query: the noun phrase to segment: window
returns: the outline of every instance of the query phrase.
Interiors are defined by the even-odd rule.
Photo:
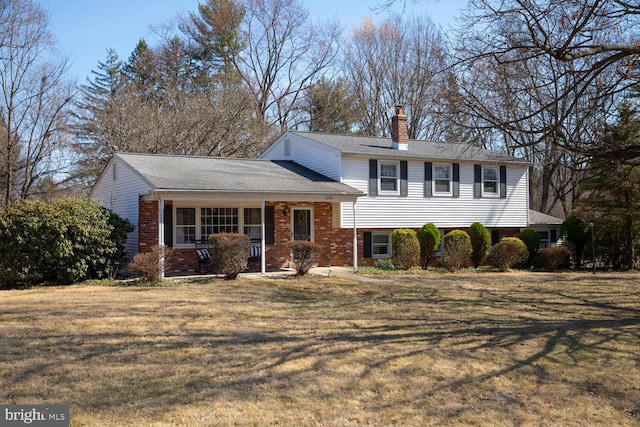
[[[201,218],[201,236],[205,237],[211,234],[224,233],[238,233],[238,228],[239,224],[238,219],[238,208],[200,208]]]
[[[379,193],[382,194],[386,193],[389,194],[399,194],[399,162],[384,162],[380,161],[379,164]]]
[[[174,237],[173,244],[178,245],[192,245],[201,239],[206,239],[210,234],[225,233],[244,233],[255,243],[260,241],[262,236],[261,213],[261,207],[205,207],[201,206],[189,207],[176,206],[174,215],[173,222],[174,229],[173,233]],[[269,222],[268,215],[269,209],[265,209],[265,221]],[[265,229],[269,233],[269,226]]]
[[[180,243],[184,244],[195,243],[196,237],[196,208],[176,208],[176,225],[175,229],[176,237],[176,243]]]
[[[293,208],[291,218],[292,216],[292,240],[300,240],[313,241],[313,216],[311,208]]]
[[[391,256],[390,233],[372,233],[372,243],[371,247],[372,251],[372,258],[386,258]]]
[[[261,241],[261,208],[244,208],[244,228],[243,232],[253,241]]]
[[[451,190],[452,170],[451,165],[445,164],[434,164],[433,168],[433,190],[434,194],[447,195],[451,195]]]
[[[483,195],[490,196],[498,196],[499,185],[498,174],[498,167],[483,167]]]
[[[542,249],[550,247],[549,231],[538,231],[538,235],[540,236],[540,244],[539,248]]]

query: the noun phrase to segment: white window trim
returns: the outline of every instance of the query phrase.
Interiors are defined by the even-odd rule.
[[[393,161],[383,160],[378,162],[378,195],[400,195],[400,161]],[[382,190],[382,176],[381,171],[383,165],[395,165],[396,175],[395,179],[396,181],[396,191]],[[392,179],[392,177],[383,177],[387,179]]]
[[[295,206],[291,207],[291,211],[290,218],[291,216],[290,225],[290,240],[293,241],[294,239],[294,217],[295,219],[294,211],[299,210],[305,210],[310,211],[310,219],[311,225],[310,223],[311,231],[310,229],[311,237],[311,242],[315,242],[314,228],[315,230],[314,223],[315,220],[314,215],[314,211],[313,206],[304,206]]]
[[[391,233],[385,232],[371,232],[371,254],[372,258],[381,259],[391,258],[392,254]],[[386,235],[388,238],[388,243],[385,245],[379,245],[381,244],[376,245],[374,242],[376,235]],[[375,254],[374,247],[377,246],[388,246],[388,254],[384,255],[380,254]]]
[[[482,197],[491,198],[500,198],[500,168],[497,166],[486,166],[482,165],[482,180],[481,185],[482,193]],[[496,192],[489,192],[485,191],[485,170],[492,169],[496,171]]]
[[[432,163],[432,192],[433,196],[447,196],[449,197],[453,195],[453,163]],[[447,192],[437,191],[436,188],[436,172],[435,174],[436,167],[448,167],[449,171],[449,191]]]
[[[197,242],[202,238],[201,231],[201,213],[200,215],[201,208],[234,208],[238,209],[238,232],[240,233],[244,231],[244,208],[260,208],[260,206],[248,205],[222,205],[218,204],[214,205],[204,204],[200,205],[184,204],[183,203],[177,204],[173,204],[173,212],[172,225],[174,248],[193,248],[195,244],[187,243],[177,243],[177,235],[176,231],[177,225],[177,215],[176,210],[179,208],[194,208],[196,211],[196,216],[195,220],[196,232],[195,237]]]
[[[551,239],[551,234],[550,230],[537,230],[537,232],[540,237],[540,249],[551,247],[552,244]],[[543,238],[543,233],[546,233],[546,238]],[[546,246],[542,246],[544,242],[546,242]]]

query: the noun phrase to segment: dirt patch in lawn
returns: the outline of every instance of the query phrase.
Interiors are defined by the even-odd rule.
[[[509,274],[430,274],[417,277],[390,277],[385,282],[363,282],[341,277],[313,277],[301,279],[259,279],[189,283],[171,282],[159,287],[72,286],[0,292],[0,355],[0,403],[69,403],[72,426],[173,425],[312,425],[335,426],[362,425],[639,425],[640,398],[640,276],[635,274]]]

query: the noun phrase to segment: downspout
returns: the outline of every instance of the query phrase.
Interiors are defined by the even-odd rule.
[[[354,270],[358,270],[358,254],[357,237],[356,214],[356,201],[352,202],[353,220],[353,266]]]
[[[165,260],[164,253],[164,244],[165,240],[164,229],[165,231],[164,222],[164,200],[161,196],[158,200],[158,228],[159,268],[159,276],[162,280],[165,276],[164,275],[165,266],[164,265]]]
[[[261,257],[261,273],[264,274],[266,273],[266,232],[265,227],[266,229],[265,220],[265,202],[263,199],[261,202],[261,247],[260,251]]]

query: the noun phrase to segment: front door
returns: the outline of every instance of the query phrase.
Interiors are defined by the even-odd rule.
[[[302,240],[313,241],[313,213],[311,208],[292,208],[292,240]]]

